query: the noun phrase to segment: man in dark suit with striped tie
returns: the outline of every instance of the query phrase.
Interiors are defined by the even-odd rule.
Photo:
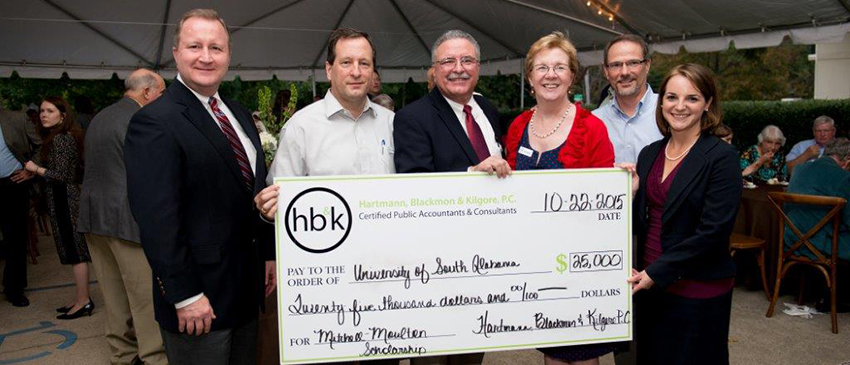
[[[477,83],[480,66],[480,50],[478,44],[472,36],[460,30],[449,30],[437,39],[432,48],[432,57],[436,87],[427,95],[395,113],[393,134],[395,146],[395,164],[397,173],[425,172],[480,171],[504,177],[510,173],[510,167],[503,158],[497,138],[500,134],[498,111],[485,97],[473,94]],[[481,364],[483,357],[482,353],[460,355],[438,356],[411,359],[412,365],[435,365],[439,364],[470,365]]]
[[[501,178],[510,173],[510,167],[502,157],[501,147],[497,141],[500,135],[499,115],[497,109],[483,96],[473,94],[477,83],[480,69],[480,50],[478,44],[472,36],[460,30],[450,30],[437,39],[432,48],[432,57],[436,86],[430,93],[396,113],[394,121],[395,163],[397,173],[419,172],[476,171],[495,173]]]
[[[214,10],[196,9],[184,14],[177,27],[174,42],[173,54],[178,71],[177,79],[160,98],[135,114],[130,123],[125,142],[125,158],[130,206],[141,232],[141,242],[154,276],[154,305],[169,364],[256,364],[257,318],[264,294],[268,295],[275,287],[273,226],[263,223],[251,200],[265,185],[266,167],[258,132],[248,111],[235,102],[219,96],[218,87],[227,71],[230,60],[230,37],[224,22]]]

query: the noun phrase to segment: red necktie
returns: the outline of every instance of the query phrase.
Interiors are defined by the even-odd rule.
[[[239,139],[237,134],[231,123],[225,114],[217,106],[217,100],[214,96],[209,99],[210,106],[222,131],[226,137],[233,151],[244,180],[249,190],[253,191],[254,183],[254,176],[246,153],[242,144]]]
[[[476,154],[480,162],[491,156],[484,138],[480,127],[473,117],[471,106],[465,105],[463,109],[465,116],[465,123],[469,139]]]

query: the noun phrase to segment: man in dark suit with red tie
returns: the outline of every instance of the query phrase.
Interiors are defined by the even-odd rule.
[[[460,30],[449,30],[437,39],[432,48],[432,57],[436,87],[427,95],[400,110],[394,117],[395,164],[397,173],[426,172],[480,171],[504,177],[510,174],[510,167],[502,157],[501,149],[496,136],[500,136],[499,115],[495,107],[484,97],[473,94],[478,80],[480,65],[480,48],[472,36]],[[482,364],[483,353],[442,356],[411,359],[412,365],[452,364],[463,365]]]
[[[501,178],[510,173],[510,168],[502,156],[497,139],[500,134],[499,115],[495,107],[481,95],[472,95],[478,80],[480,65],[480,50],[478,44],[472,36],[460,30],[450,30],[437,39],[432,48],[432,57],[436,86],[430,93],[396,113],[394,121],[395,164],[397,173],[420,172],[476,171],[495,173]]]
[[[154,276],[154,305],[169,364],[252,364],[256,363],[257,319],[263,296],[271,292],[275,285],[273,226],[263,223],[251,200],[265,186],[266,168],[257,130],[248,111],[237,103],[219,96],[218,87],[227,71],[230,60],[230,38],[225,23],[214,10],[196,9],[186,13],[178,24],[174,42],[173,54],[178,71],[177,79],[160,98],[139,111],[131,120],[125,140],[125,159],[130,207],[140,229],[141,242]]]

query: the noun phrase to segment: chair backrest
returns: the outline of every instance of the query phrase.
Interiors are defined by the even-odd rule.
[[[778,192],[768,192],[768,198],[774,209],[782,219],[780,226],[779,241],[781,255],[780,260],[795,256],[793,253],[805,245],[818,259],[812,261],[828,264],[838,259],[838,234],[840,222],[840,217],[839,213],[846,203],[845,198]],[[787,215],[784,208],[786,203],[790,203],[804,205],[821,206],[829,209],[822,219],[804,234]],[[833,221],[831,252],[828,258],[808,240],[822,229],[829,221]],[[787,250],[784,243],[785,228],[786,223],[797,239]]]

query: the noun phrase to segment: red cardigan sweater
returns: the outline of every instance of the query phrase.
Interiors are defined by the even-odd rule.
[[[576,116],[566,141],[566,145],[561,148],[558,159],[565,168],[614,167],[614,150],[607,133],[607,129],[601,120],[576,103]],[[515,118],[509,127],[506,139],[506,146],[507,160],[512,169],[516,169],[516,156],[522,136],[533,114],[533,110],[527,110]]]

